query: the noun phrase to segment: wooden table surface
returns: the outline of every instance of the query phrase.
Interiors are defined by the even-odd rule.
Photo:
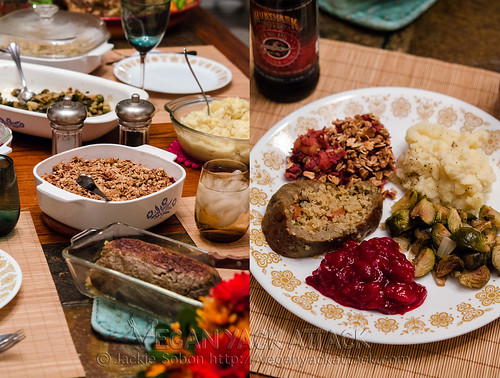
[[[83,296],[77,291],[66,265],[61,256],[61,250],[69,244],[70,234],[65,234],[67,230],[55,227],[52,223],[48,228],[37,202],[36,191],[32,170],[37,163],[51,156],[51,140],[15,133],[12,144],[13,152],[9,155],[14,161],[18,182],[22,209],[30,211],[41,244],[44,250],[66,317],[74,342],[88,377],[104,377],[133,376],[141,368],[141,364],[147,361],[143,350],[135,344],[128,344],[103,340],[92,331],[90,321],[92,306],[92,300]],[[187,15],[183,22],[169,29],[159,47],[212,45],[225,55],[244,75],[249,76],[249,52],[247,47],[212,16],[201,7]],[[153,123],[150,129],[150,139],[149,144],[166,150],[176,137],[175,132],[171,123]],[[191,239],[175,216],[149,230],[156,233],[165,234],[184,242],[192,243]],[[182,196],[195,196],[200,170],[185,168],[187,173]],[[118,143],[118,127],[115,130],[90,143]],[[96,359],[99,353],[109,353],[113,361],[124,362],[100,366]],[[111,41],[117,49],[131,47],[123,37],[115,36]],[[62,233],[53,230],[64,231]]]

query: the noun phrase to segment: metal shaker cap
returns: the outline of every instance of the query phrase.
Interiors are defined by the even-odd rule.
[[[81,126],[85,120],[87,116],[87,111],[85,107],[81,104],[77,102],[72,101],[71,96],[65,96],[63,100],[59,102],[55,103],[48,108],[47,113],[47,117],[51,122],[51,126],[59,128],[71,128],[71,126]]]
[[[144,123],[149,123],[153,117],[155,113],[155,109],[154,105],[150,102],[146,100],[141,100],[139,94],[135,93],[132,94],[130,99],[123,100],[118,103],[115,108],[115,111],[122,124],[129,126],[137,126],[139,127],[144,125]]]

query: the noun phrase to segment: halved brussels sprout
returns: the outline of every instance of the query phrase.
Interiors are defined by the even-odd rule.
[[[436,212],[433,204],[425,198],[424,198],[418,202],[412,210],[410,214],[411,218],[416,219],[420,223],[425,225],[430,226],[435,222]]]
[[[403,197],[402,197],[396,202],[392,205],[391,209],[391,213],[395,213],[399,211],[400,210],[410,210],[417,204],[419,196],[416,190],[411,190],[407,192],[406,192]]]
[[[398,211],[394,213],[387,219],[385,223],[388,230],[391,236],[397,236],[408,230],[413,226],[410,219],[410,210],[406,209]]]
[[[464,263],[458,256],[454,255],[449,255],[439,261],[436,267],[436,277],[443,277],[455,271],[460,271],[464,268]]]
[[[490,278],[490,271],[486,265],[483,265],[471,271],[467,271],[459,275],[459,281],[461,284],[470,288],[480,288],[484,286],[488,282]]]
[[[427,248],[422,249],[413,262],[415,268],[414,275],[415,277],[419,277],[423,276],[429,272],[433,269],[436,261],[435,253],[432,249],[427,247]]]
[[[481,252],[490,252],[490,247],[488,244],[488,239],[480,232],[471,227],[460,227],[452,232],[451,239],[456,242],[458,246],[469,250]]]
[[[433,242],[438,248],[441,243],[442,239],[442,238],[446,236],[447,237],[451,236],[451,234],[449,230],[441,223],[435,223],[432,228],[432,232],[431,233]]]
[[[496,228],[500,228],[500,213],[492,208],[486,205],[483,205],[480,210],[479,213],[479,217],[487,220],[491,220],[493,224]]]

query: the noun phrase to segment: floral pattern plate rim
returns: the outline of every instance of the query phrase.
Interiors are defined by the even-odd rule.
[[[146,71],[145,84],[144,89],[161,93],[174,94],[189,94],[200,93],[200,89],[191,73],[183,55],[174,53],[162,53],[153,51],[146,56],[146,62],[145,67]],[[201,85],[205,92],[215,91],[229,84],[232,80],[232,72],[225,66],[220,63],[210,59],[199,56],[189,56],[189,61]],[[139,82],[140,66],[140,60],[137,53],[132,56],[124,59],[114,64],[113,72],[116,78],[125,83],[131,85]]]
[[[472,290],[462,286],[455,280],[449,279],[444,287],[438,287],[430,274],[416,280],[427,287],[428,295],[423,305],[403,315],[386,315],[376,312],[359,310],[343,306],[324,296],[305,283],[305,278],[318,267],[322,257],[295,259],[282,257],[270,249],[261,230],[261,220],[270,197],[284,184],[285,158],[289,153],[297,136],[306,132],[308,128],[321,128],[333,119],[370,112],[380,117],[381,121],[389,130],[394,154],[398,157],[406,147],[405,134],[408,127],[424,120],[462,131],[487,130],[489,137],[483,149],[489,158],[497,178],[491,192],[500,192],[500,122],[485,112],[463,101],[441,94],[424,90],[398,87],[374,87],[353,90],[328,96],[311,103],[295,111],[274,125],[258,142],[252,150],[251,195],[250,256],[251,272],[264,289],[277,301],[287,309],[307,322],[339,335],[381,344],[416,344],[448,339],[470,332],[495,320],[500,316],[500,277],[494,273],[486,286],[478,290]],[[392,200],[385,199],[382,221],[389,217]],[[489,195],[488,204],[500,209],[500,198]],[[380,227],[368,238],[388,235]],[[386,185],[398,190],[397,200],[403,194],[393,184]]]
[[[22,280],[22,272],[18,264],[13,257],[6,252],[0,249],[0,309],[7,305],[17,294],[21,286]]]

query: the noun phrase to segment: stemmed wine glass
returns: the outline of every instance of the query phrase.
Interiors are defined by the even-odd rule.
[[[121,0],[121,20],[125,35],[129,43],[139,52],[141,69],[140,80],[138,87],[144,89],[145,79],[145,62],[146,54],[160,43],[166,31],[167,26],[170,13],[170,0]]]

